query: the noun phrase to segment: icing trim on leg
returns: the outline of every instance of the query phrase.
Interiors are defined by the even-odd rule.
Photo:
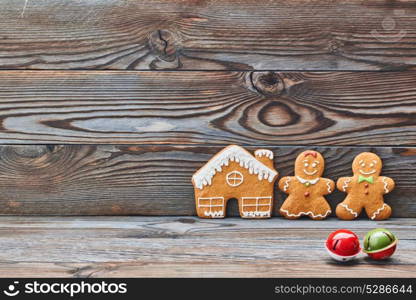
[[[281,208],[280,211],[285,213],[287,216],[292,217],[299,217],[303,215],[310,215],[315,218],[315,217],[319,217],[324,218],[328,216],[331,212],[331,210],[329,210],[323,215],[319,214],[315,215],[312,211],[305,212],[301,212],[297,214],[292,214],[288,212],[290,211]]]
[[[374,212],[371,218],[373,221],[377,215],[383,210],[384,210],[387,205],[385,203],[375,212]]]
[[[341,203],[340,206],[344,207],[350,214],[354,215],[355,219],[358,215],[358,213],[353,210],[350,208],[349,208],[347,204],[345,204]]]

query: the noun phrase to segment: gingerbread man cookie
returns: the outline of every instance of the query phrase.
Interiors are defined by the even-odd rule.
[[[360,214],[363,208],[364,208],[369,218],[373,220],[383,220],[389,218],[392,211],[390,206],[384,203],[384,199],[383,195],[388,193],[394,189],[395,184],[392,178],[380,176],[382,168],[382,162],[379,156],[373,153],[362,153],[355,157],[352,165],[353,173],[353,177],[345,177],[338,179],[337,184],[338,189],[348,194],[344,201],[337,206],[336,211],[338,218],[345,220],[351,220],[357,218]]]
[[[291,177],[283,177],[279,182],[279,188],[289,195],[284,202],[280,210],[281,215],[288,219],[296,219],[306,214],[310,218],[316,220],[324,219],[331,213],[331,209],[324,196],[333,192],[335,185],[334,181],[321,177],[324,171],[325,164],[323,156],[318,152],[309,150],[302,153],[297,157],[295,164],[295,176]]]

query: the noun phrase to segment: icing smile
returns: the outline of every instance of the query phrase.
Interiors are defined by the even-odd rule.
[[[314,170],[313,172],[309,172],[305,169],[304,168],[303,172],[308,175],[311,176],[316,174],[318,170]]]
[[[362,170],[359,170],[360,173],[364,175],[370,175],[375,173],[377,171],[375,170],[371,170],[373,171],[366,172]]]

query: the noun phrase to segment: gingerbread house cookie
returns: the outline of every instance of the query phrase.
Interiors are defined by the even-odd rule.
[[[274,197],[274,183],[278,176],[278,172],[274,169],[273,162],[273,152],[265,149],[260,149],[255,151],[254,156],[243,148],[236,145],[232,145],[227,147],[218,153],[193,175],[192,180],[194,186],[196,207],[197,215],[202,218],[223,218],[225,215],[227,202],[229,199],[236,198],[238,202],[240,215],[243,218],[270,218],[272,209]]]
[[[357,155],[352,164],[353,173],[353,177],[343,177],[337,180],[337,188],[341,191],[347,193],[345,200],[336,207],[336,214],[340,219],[347,220],[351,220],[358,217],[364,208],[369,218],[373,220],[383,220],[389,218],[392,212],[391,208],[388,204],[384,203],[384,195],[388,193],[394,189],[395,185],[394,181],[388,177],[380,176],[382,168],[382,161],[378,155],[368,152]]]
[[[288,195],[279,211],[281,215],[288,219],[296,219],[302,216],[307,216],[312,219],[317,220],[324,219],[331,213],[331,209],[324,196],[333,192],[335,185],[334,181],[321,177],[324,171],[325,163],[323,156],[319,152],[308,150],[300,154],[297,158],[295,164],[295,176],[283,177],[279,182],[279,188]]]

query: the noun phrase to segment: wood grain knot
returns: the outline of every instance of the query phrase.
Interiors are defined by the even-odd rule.
[[[157,30],[150,34],[149,39],[149,45],[152,52],[155,58],[150,64],[149,68],[158,70],[163,69],[177,69],[181,67],[179,56],[180,45],[179,40],[176,35],[171,32],[167,30]]]
[[[187,224],[192,224],[196,223],[195,219],[189,218],[180,218],[176,220],[180,223]]]
[[[7,151],[8,154],[14,156],[12,157],[28,158],[32,158],[32,159],[44,156],[53,151],[52,149],[51,151],[52,144],[51,146],[47,145],[28,145],[26,146],[10,147],[6,147],[2,150],[3,152]]]
[[[274,72],[250,72],[250,80],[253,87],[256,91],[263,95],[270,96],[277,96],[281,94],[285,89],[285,85],[283,80],[278,73]]]
[[[341,52],[343,47],[344,47],[344,43],[342,41],[336,40],[330,40],[328,43],[327,48],[327,52],[335,54]]]

